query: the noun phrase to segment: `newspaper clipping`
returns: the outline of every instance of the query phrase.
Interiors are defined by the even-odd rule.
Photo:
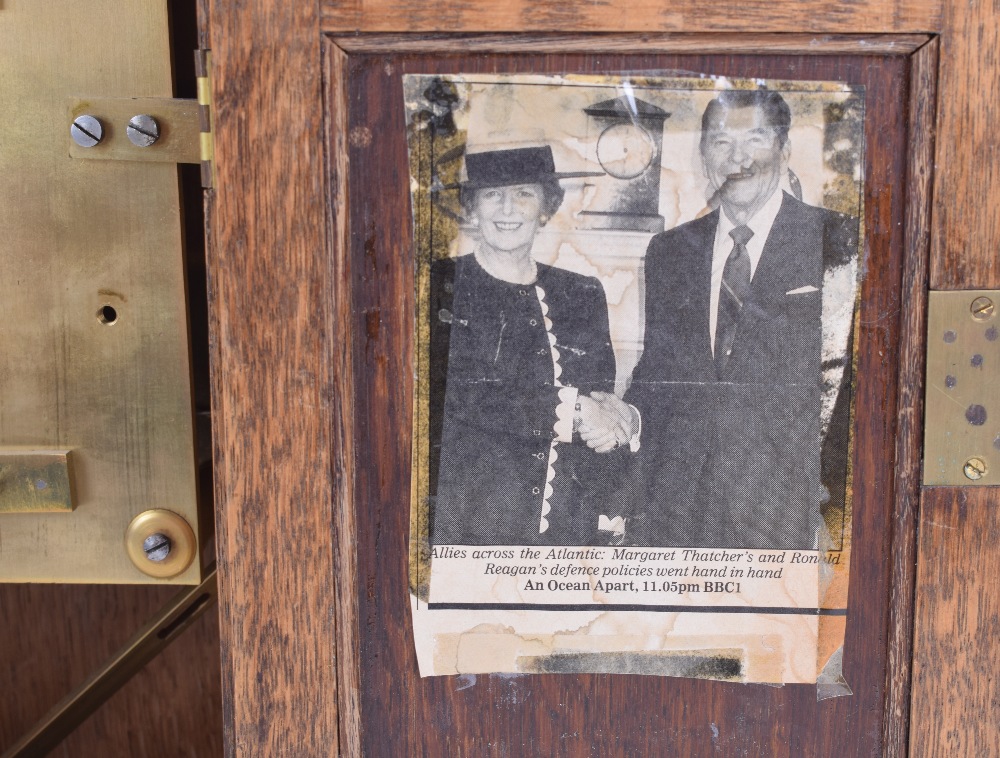
[[[840,673],[850,559],[853,344],[860,278],[864,90],[841,83],[643,76],[404,76],[418,285],[409,588],[420,674],[607,672],[694,677],[747,682],[817,683],[821,697],[850,693]]]

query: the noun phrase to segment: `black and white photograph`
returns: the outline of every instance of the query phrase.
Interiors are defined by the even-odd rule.
[[[849,554],[853,333],[859,295],[864,91],[841,84],[643,77],[409,77],[405,78],[418,284],[418,351],[411,545],[412,584],[418,597],[517,608],[539,602],[575,607],[664,604],[653,582],[605,582],[581,567],[585,582],[536,588],[529,562],[550,560],[625,566],[632,559],[663,562],[665,575],[754,579],[786,593],[791,573],[807,571],[805,605],[816,606],[820,563],[846,571]],[[695,582],[674,583],[681,603],[705,604]],[[482,592],[473,581],[449,579],[436,565],[453,564],[457,575],[483,575]],[[714,574],[690,573],[700,560],[726,564]],[[495,577],[513,580],[510,591],[496,592]],[[768,569],[734,569],[740,563],[769,563]],[[754,596],[742,583],[731,594]]]

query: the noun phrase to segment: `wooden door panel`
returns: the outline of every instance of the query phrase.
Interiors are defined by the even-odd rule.
[[[648,3],[609,2],[573,7],[561,0],[421,4],[388,0],[333,0],[295,4],[264,0],[234,6],[201,0],[213,17],[207,45],[213,49],[217,173],[210,227],[220,546],[227,741],[232,755],[315,754],[356,753],[371,730],[390,729],[383,716],[408,716],[403,728],[459,729],[450,706],[436,722],[416,722],[418,710],[400,695],[385,712],[359,711],[362,685],[374,676],[356,664],[361,638],[387,621],[406,632],[409,614],[387,600],[359,624],[358,604],[375,602],[376,582],[359,581],[349,561],[334,566],[335,552],[351,556],[368,537],[355,533],[354,467],[371,446],[355,448],[353,337],[335,328],[349,320],[354,286],[346,260],[320,251],[346,249],[349,229],[333,214],[324,225],[324,167],[317,147],[330,137],[331,205],[342,200],[348,133],[337,128],[325,132],[318,103],[346,112],[349,97],[338,75],[322,86],[322,31],[352,36],[352,50],[371,32],[437,34],[425,44],[443,52],[449,33],[506,32],[493,43],[500,49],[519,33],[643,33],[680,44],[730,28],[736,32],[717,41],[733,50],[794,44],[801,33],[822,46],[830,34],[929,33],[938,37],[916,55],[907,142],[914,156],[932,155],[937,134],[937,160],[911,163],[906,195],[893,197],[908,207],[899,336],[900,369],[896,446],[878,452],[885,466],[896,466],[896,489],[875,488],[878,499],[895,498],[891,550],[880,557],[891,569],[888,629],[886,753],[905,756],[909,731],[909,634],[916,614],[914,726],[912,755],[1000,755],[993,733],[998,701],[986,684],[994,652],[988,623],[997,616],[998,592],[989,572],[965,573],[965,591],[953,593],[942,580],[968,564],[989,567],[996,561],[996,490],[935,489],[920,499],[919,472],[922,414],[923,338],[928,246],[935,288],[997,287],[999,154],[992,149],[998,105],[994,85],[1000,73],[994,3],[886,0],[865,4],[786,0],[760,4]],[[730,688],[752,707],[759,690],[694,682],[713,704]],[[927,522],[921,540],[921,577],[913,607],[917,519]],[[852,597],[883,579],[861,576],[856,561]],[[379,483],[379,493],[406,494],[396,473]],[[346,54],[327,45],[328,68],[337,74]],[[493,699],[512,699],[512,690],[488,680]],[[382,434],[388,455],[397,456],[406,445]],[[869,428],[892,416],[887,412],[858,422]],[[939,69],[942,83],[940,102],[932,96]],[[663,734],[685,729],[663,720]],[[400,541],[389,528],[378,539]],[[398,564],[383,571],[402,577]],[[395,663],[410,661],[402,649]],[[847,644],[857,637],[851,622]]]
[[[342,665],[355,666],[360,708],[355,714],[360,752],[367,755],[663,755],[697,755],[716,748],[726,755],[742,749],[769,755],[880,755],[883,747],[890,569],[895,473],[884,453],[896,444],[896,385],[904,255],[908,98],[908,59],[902,56],[754,56],[526,54],[397,54],[385,51],[348,54],[342,80],[334,76],[329,103],[337,103],[340,87],[346,87],[347,123],[332,129],[331,154],[337,153],[341,131],[346,135],[349,287],[352,376],[355,475],[347,526],[355,540],[340,562],[354,564],[357,574],[343,595],[350,610],[341,614]],[[653,677],[594,675],[494,676],[418,678],[406,586],[413,348],[414,266],[401,74],[405,73],[550,72],[610,72],[627,70],[679,71],[772,78],[841,80],[866,86],[866,269],[860,318],[855,455],[855,536],[844,671],[855,695],[817,703],[815,687],[747,685]]]

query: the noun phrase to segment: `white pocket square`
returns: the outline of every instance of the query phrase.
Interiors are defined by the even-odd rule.
[[[599,515],[598,531],[609,531],[616,535],[623,535],[625,531],[625,519],[621,516],[617,516],[613,519],[609,519],[606,515]]]
[[[793,295],[810,293],[818,291],[818,287],[807,285],[794,289],[790,290],[784,294],[789,295]]]

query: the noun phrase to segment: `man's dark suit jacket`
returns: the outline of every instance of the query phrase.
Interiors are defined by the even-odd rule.
[[[820,412],[823,284],[825,270],[847,264],[856,251],[857,220],[802,203],[785,194],[752,280],[750,294],[742,309],[732,353],[722,375],[718,375],[712,352],[709,319],[712,256],[720,210],[653,237],[645,261],[646,312],[644,350],[625,399],[640,411],[642,419],[641,447],[636,460],[635,510],[627,531],[627,543],[649,545],[696,545],[766,549],[813,548],[822,504],[843,504],[849,416],[849,391],[840,391],[821,457]],[[844,377],[841,389],[851,386],[849,349]]]

